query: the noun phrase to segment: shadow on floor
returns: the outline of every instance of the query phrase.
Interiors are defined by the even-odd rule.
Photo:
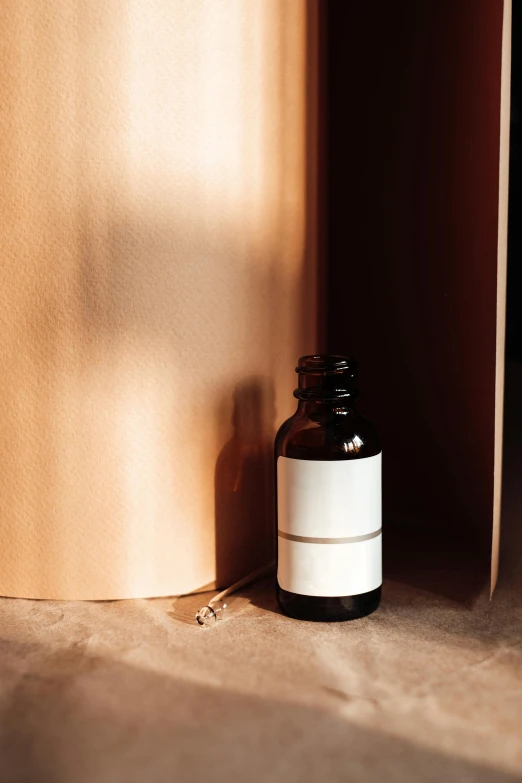
[[[212,687],[106,658],[89,656],[77,648],[52,653],[43,649],[11,649],[8,642],[3,642],[2,678],[4,687],[1,712],[0,783],[114,783],[119,780],[128,783],[170,783],[174,780],[193,783],[245,780],[296,783],[338,782],[368,783],[386,780],[468,783],[513,783],[519,779],[510,773],[433,751],[387,733],[356,726],[340,714],[340,700],[332,696],[328,710],[287,702],[229,691],[224,687]]]

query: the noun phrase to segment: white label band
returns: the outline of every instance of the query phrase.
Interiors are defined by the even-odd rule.
[[[278,458],[278,583],[285,590],[302,595],[332,597],[357,595],[377,588],[382,584],[381,487],[381,454],[369,458],[333,461],[300,460],[283,457]]]

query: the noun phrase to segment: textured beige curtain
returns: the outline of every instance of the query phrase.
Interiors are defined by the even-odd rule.
[[[226,581],[270,553],[269,530],[264,529],[271,505],[270,444],[276,424],[292,409],[293,366],[299,353],[315,349],[314,133],[307,120],[314,91],[313,21],[305,0],[94,0],[7,0],[0,5],[0,83],[2,110],[0,161],[1,328],[0,333],[0,594],[25,597],[102,599],[177,594],[216,580]]]

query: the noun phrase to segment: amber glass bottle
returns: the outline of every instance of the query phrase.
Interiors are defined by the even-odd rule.
[[[276,437],[275,448],[277,488],[278,561],[277,588],[279,604],[286,615],[303,620],[336,621],[360,618],[374,611],[380,603],[382,578],[381,555],[381,447],[375,427],[355,409],[357,362],[349,357],[328,355],[303,356],[298,362],[299,385],[294,394],[299,401],[296,413],[282,425]]]

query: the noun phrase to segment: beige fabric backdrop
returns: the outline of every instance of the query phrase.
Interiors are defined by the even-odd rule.
[[[313,54],[305,0],[132,1],[8,0],[0,5],[0,85],[2,100],[0,163],[1,320],[0,341],[0,595],[97,599],[174,594],[195,589],[216,578],[216,550],[221,582],[234,577],[234,563],[227,561],[227,540],[244,553],[242,568],[267,554],[267,530],[250,535],[264,520],[271,501],[268,454],[276,423],[292,411],[293,366],[298,353],[315,349],[315,234],[310,218],[314,211],[313,137],[304,130],[313,95]]]

